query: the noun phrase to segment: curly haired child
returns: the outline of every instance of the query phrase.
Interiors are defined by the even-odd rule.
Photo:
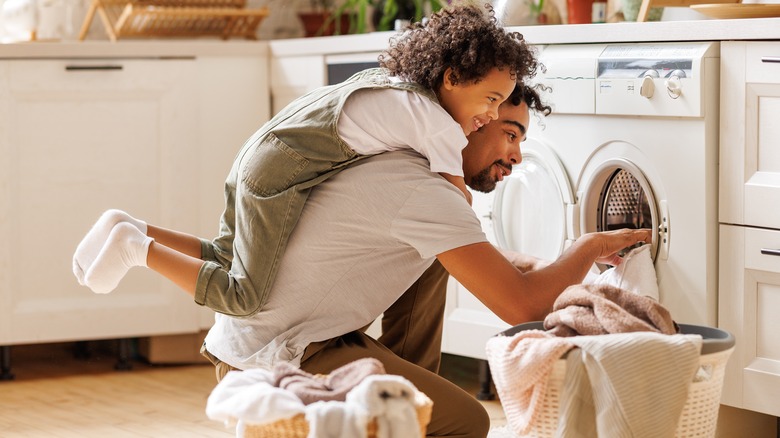
[[[496,118],[499,105],[510,96],[516,84],[535,74],[538,66],[534,51],[525,43],[521,34],[508,32],[499,26],[490,6],[463,5],[446,8],[433,15],[426,24],[416,24],[391,39],[389,47],[379,56],[380,68],[366,70],[337,85],[322,87],[297,99],[261,127],[242,147],[225,182],[226,206],[220,221],[220,235],[211,241],[154,226],[118,210],[106,211],[81,241],[73,257],[73,269],[78,281],[100,294],[112,291],[132,266],[146,266],[165,276],[194,297],[195,302],[227,315],[248,316],[260,310],[266,300],[289,237],[312,188],[350,164],[377,153],[412,148],[428,158],[431,168],[458,187],[470,203],[470,196],[463,180],[461,150],[467,145],[467,135]]]

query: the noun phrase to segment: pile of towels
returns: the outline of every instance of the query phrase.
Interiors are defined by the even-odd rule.
[[[243,437],[248,426],[257,426],[291,418],[303,414],[309,427],[309,438],[366,438],[368,421],[376,420],[378,436],[389,438],[406,438],[419,436],[420,432],[417,417],[416,407],[430,400],[415,388],[411,382],[400,376],[386,374],[381,363],[371,357],[352,362],[326,375],[313,375],[285,363],[277,365],[273,371],[257,369],[229,372],[216,387],[208,398],[206,412],[208,417],[236,427],[238,437]]]
[[[657,302],[658,289],[648,245],[628,253],[621,265],[586,284],[571,286],[558,297],[551,312],[544,321],[544,330],[526,330],[511,336],[498,336],[487,341],[487,355],[494,381],[510,426],[517,435],[528,435],[540,418],[549,377],[555,363],[566,355],[566,372],[561,393],[557,437],[603,436],[608,437],[673,437],[692,381],[698,369],[702,338],[697,335],[681,335],[668,310]]]

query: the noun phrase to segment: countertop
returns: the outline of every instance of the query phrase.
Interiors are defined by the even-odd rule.
[[[383,51],[394,32],[376,32],[370,34],[260,41],[232,40],[226,41],[206,39],[200,40],[129,40],[112,43],[108,40],[94,41],[33,42],[0,44],[0,59],[56,58],[67,57],[163,57],[232,56],[272,56],[276,57],[373,52]],[[529,43],[538,44],[645,42],[755,40],[780,40],[780,18],[757,18],[751,19],[679,21],[646,22],[642,23],[629,22],[601,24],[534,26],[510,27],[511,31],[521,32]]]
[[[178,40],[174,39],[135,39],[113,43],[107,40],[70,41],[50,42],[52,41],[0,44],[0,59],[52,59],[65,57],[104,58],[187,58],[203,56],[268,56],[270,52],[267,41],[203,39]]]
[[[750,19],[675,21],[651,22],[629,22],[598,24],[533,26],[509,27],[510,30],[520,32],[529,43],[534,44],[607,43],[630,42],[716,41],[733,40],[780,40],[780,18],[755,18]],[[383,32],[364,35],[355,35],[269,41],[270,49],[274,57],[322,54],[332,54],[382,51],[394,32]]]

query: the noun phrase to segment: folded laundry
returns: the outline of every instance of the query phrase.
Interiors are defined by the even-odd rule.
[[[319,401],[306,405],[291,391],[274,386],[273,373],[265,370],[230,371],[212,392],[207,401],[206,412],[209,418],[236,425],[236,437],[243,438],[262,436],[283,436],[293,438],[363,438],[370,435],[379,438],[408,438],[422,436],[430,418],[432,401],[409,381],[401,376],[382,374],[367,375],[347,392],[345,401]],[[367,368],[375,369],[372,363]]]
[[[327,375],[314,375],[306,372],[286,362],[279,363],[274,369],[274,386],[290,391],[299,397],[303,403],[307,405],[319,401],[344,401],[349,391],[370,375],[385,374],[384,365],[375,358],[362,358],[349,363],[333,371]]]
[[[552,312],[544,320],[544,328],[556,336],[597,335],[646,331],[670,335],[678,332],[678,328],[668,310],[652,298],[635,294],[613,286],[594,284],[588,285],[576,285],[568,287],[555,301]]]

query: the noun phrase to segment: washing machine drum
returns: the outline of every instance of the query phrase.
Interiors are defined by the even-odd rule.
[[[597,211],[597,231],[606,231],[627,228],[636,229],[652,227],[653,211],[651,204],[652,197],[648,197],[638,178],[626,169],[618,168],[609,172],[603,185],[599,191],[599,197]]]
[[[579,183],[581,224],[582,232],[607,231],[626,228],[635,229],[646,228],[660,231],[660,236],[668,241],[668,215],[660,211],[664,209],[660,206],[652,187],[645,175],[637,164],[630,160],[622,158],[612,158],[586,167],[583,173],[584,177]],[[659,233],[653,233],[652,256],[655,260],[659,246]]]

